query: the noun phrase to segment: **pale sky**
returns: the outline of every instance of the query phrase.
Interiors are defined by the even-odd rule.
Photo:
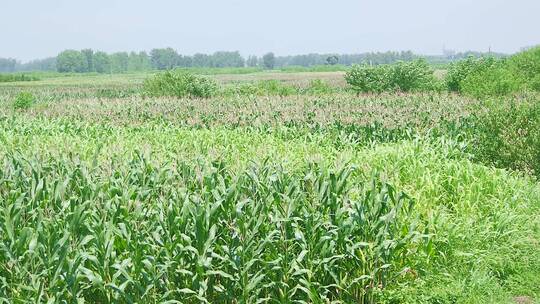
[[[485,51],[491,47],[492,51],[512,53],[523,47],[540,43],[540,0],[335,0],[331,1],[309,0],[200,0],[193,1],[149,0],[0,0],[0,57],[12,57],[23,61],[57,55],[61,50],[89,48],[111,52],[118,51],[147,50],[160,47],[173,47],[182,54],[209,53],[220,50],[239,51],[244,55],[262,54],[271,50],[278,55],[301,54],[313,52],[326,53],[356,53],[373,51],[408,50],[423,54],[440,54],[444,45],[447,49]]]

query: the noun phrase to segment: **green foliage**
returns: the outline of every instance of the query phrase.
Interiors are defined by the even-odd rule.
[[[275,65],[275,61],[276,61],[274,53],[270,52],[262,56],[262,58],[263,66],[267,69],[271,70],[274,69]]]
[[[71,72],[80,73],[88,71],[88,63],[87,58],[82,52],[74,50],[66,50],[57,55],[57,61],[56,65],[58,72],[64,73],[67,72]]]
[[[21,74],[0,74],[0,83],[5,82],[10,82],[29,81],[36,81],[41,79],[37,76],[35,75]]]
[[[396,91],[400,92],[427,91],[436,89],[438,85],[432,70],[424,60],[416,60],[409,62],[401,62],[391,65],[371,66],[365,65],[361,66],[355,65],[346,73],[345,79],[355,92],[359,93],[364,92],[370,92],[379,93],[387,91],[392,92]]]
[[[286,96],[295,94],[299,91],[295,87],[287,85],[282,82],[278,80],[263,80],[265,81],[260,81],[255,84],[258,90],[261,94],[259,95],[273,95]]]
[[[156,97],[160,96],[189,97],[196,97],[207,98],[217,94],[218,90],[218,86],[216,82],[208,78],[191,74],[189,73],[173,71],[169,71],[157,74],[145,80],[143,84],[143,95]]]
[[[360,93],[372,92],[376,93],[380,93],[388,89],[388,83],[387,79],[388,71],[388,66],[381,66],[355,65],[346,73],[345,78],[346,82],[350,85],[355,92]]]
[[[524,51],[513,56],[509,58],[507,63],[511,72],[518,76],[525,81],[527,86],[531,89],[538,91],[540,91],[540,46]]]
[[[13,108],[16,109],[27,109],[29,108],[35,103],[36,99],[34,95],[32,93],[23,91],[16,95],[16,96],[13,102]]]
[[[463,93],[467,95],[479,98],[498,96],[506,96],[510,94],[522,91],[526,89],[540,91],[540,46],[517,54],[505,59],[483,58],[476,59],[471,57],[465,60],[455,63],[451,65],[446,76],[446,83],[449,90]]]
[[[287,96],[297,94],[299,93],[299,89],[293,86],[288,85],[278,80],[262,80],[262,81],[243,83],[236,84],[228,87],[222,92],[226,95],[255,96]]]
[[[391,285],[409,260],[409,250],[424,250],[414,216],[412,200],[389,185],[376,180],[351,184],[352,168],[325,171],[314,165],[300,173],[290,173],[278,166],[270,164],[254,165],[242,172],[231,172],[227,164],[217,162],[195,166],[180,162],[168,167],[154,165],[142,155],[137,155],[107,177],[95,174],[99,171],[65,158],[58,161],[49,158],[44,166],[38,161],[11,154],[4,162],[0,176],[10,182],[3,187],[15,196],[2,192],[0,226],[4,248],[0,260],[1,265],[10,265],[10,276],[1,271],[3,300],[42,299],[74,300],[81,297],[90,302],[130,302],[135,299],[145,302],[182,298],[184,303],[230,303],[240,300],[244,303],[253,303],[262,298],[275,299],[285,302],[339,300],[347,302],[374,302],[378,286]],[[41,202],[48,201],[46,212]],[[338,277],[336,270],[348,275]],[[173,181],[177,186],[166,186]]]
[[[336,91],[335,90],[330,84],[329,85],[326,81],[319,79],[315,79],[310,81],[309,85],[305,90],[305,92],[310,94],[317,95],[321,95],[330,94]]]
[[[475,141],[470,147],[472,153],[476,159],[490,165],[527,172],[540,178],[540,103],[537,97],[533,96],[522,100],[507,101],[497,100],[487,105],[487,110],[475,115],[474,128],[469,129],[469,136]]]
[[[474,74],[480,73],[488,69],[494,65],[496,61],[496,59],[492,57],[482,57],[478,58],[471,56],[463,60],[450,64],[446,74],[445,79],[446,84],[449,91],[458,92],[463,92],[463,84],[466,78]]]
[[[504,62],[500,61],[485,69],[474,72],[467,76],[461,84],[461,89],[464,94],[477,98],[483,98],[491,96],[505,96],[518,91],[524,86],[523,80],[517,76],[508,69]]]
[[[492,106],[455,94],[418,93],[355,97],[347,92],[329,94],[282,97],[220,96],[216,98],[137,98],[130,74],[114,76],[57,75],[49,85],[25,83],[38,98],[56,101],[23,113],[0,106],[0,302],[176,303],[255,303],[259,301],[273,303],[507,303],[517,296],[538,300],[540,279],[540,187],[529,176],[492,168],[485,154],[499,160],[519,150],[526,156],[514,155],[519,165],[536,154],[524,145],[539,146],[536,137],[525,135],[538,133],[537,95],[519,95],[519,112],[497,100]],[[0,89],[0,104],[20,91],[21,84]],[[256,82],[245,84],[246,90],[268,90],[276,85]],[[527,166],[512,167],[512,162],[496,164],[536,174]],[[491,106],[498,115],[490,124]],[[482,154],[482,144],[493,147]],[[487,139],[493,129],[497,137]]]

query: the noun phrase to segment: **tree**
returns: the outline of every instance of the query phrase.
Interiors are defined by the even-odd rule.
[[[149,57],[147,53],[145,52],[140,52],[138,53],[134,52],[129,53],[128,64],[127,70],[130,71],[142,71],[149,70],[151,69],[151,65]]]
[[[127,71],[128,71],[129,60],[129,56],[127,52],[117,52],[119,53],[114,53],[110,55],[111,63],[111,69],[113,73],[123,73]]]
[[[336,65],[339,61],[339,60],[338,56],[334,55],[330,56],[329,55],[326,59],[326,63],[329,65]]]
[[[270,52],[263,56],[263,64],[266,69],[273,69],[275,65],[275,57],[274,53]]]
[[[9,58],[0,58],[0,72],[11,72],[15,71],[16,65],[17,65],[17,61],[15,59]]]
[[[211,56],[204,54],[203,54],[198,53],[194,55],[192,61],[192,66],[197,67],[207,67],[211,66]]]
[[[110,60],[109,55],[103,52],[99,52],[94,53],[93,58],[93,62],[95,71],[99,73],[111,73],[111,64]]]
[[[175,67],[178,61],[178,53],[174,49],[170,48],[163,49],[153,49],[150,54],[152,66],[156,69],[161,70],[171,69]]]
[[[93,57],[94,53],[92,49],[84,49],[80,52],[85,56],[87,64],[87,72],[95,72],[95,69],[93,61]]]
[[[257,56],[249,56],[246,62],[247,66],[250,67],[256,67],[258,64],[259,60]]]
[[[23,64],[19,64],[17,67],[18,72],[19,71],[55,71],[57,70],[56,65],[56,57],[48,57],[50,58],[39,59],[33,60],[29,62]]]
[[[85,56],[81,52],[74,50],[66,50],[62,52],[57,56],[57,72],[73,72],[80,73],[84,72],[88,70],[88,64]]]
[[[244,60],[238,51],[233,52],[229,52],[221,51],[219,52],[215,52],[211,57],[212,67],[243,67],[245,66],[245,62]]]

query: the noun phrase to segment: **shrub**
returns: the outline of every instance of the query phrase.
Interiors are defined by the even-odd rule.
[[[15,98],[13,102],[13,107],[16,109],[27,109],[31,107],[35,102],[36,98],[35,97],[32,93],[28,92],[20,92]]]
[[[458,92],[462,92],[462,87],[465,80],[470,75],[484,71],[489,68],[495,64],[495,59],[492,57],[486,57],[476,58],[471,56],[463,60],[450,64],[447,73],[445,77],[445,82],[447,87],[449,91]]]
[[[198,97],[207,98],[216,95],[218,91],[218,85],[214,80],[184,72],[166,71],[168,72],[161,73],[145,80],[143,84],[143,95],[156,97],[160,96],[191,97]]]
[[[505,96],[520,90],[523,86],[523,80],[517,76],[510,70],[506,67],[504,62],[500,61],[495,63],[491,66],[473,73],[466,77],[464,81],[461,84],[461,89],[464,94],[477,98],[482,98],[490,96]]]
[[[523,100],[507,102],[498,101],[488,105],[488,109],[485,113],[474,116],[474,128],[470,128],[469,131],[474,139],[474,144],[469,147],[472,153],[476,159],[487,164],[494,165],[498,167],[524,171],[540,177],[540,105],[534,97]]]
[[[389,82],[388,87],[392,90],[404,92],[417,91],[427,91],[435,89],[437,85],[437,81],[434,75],[433,71],[425,60],[420,59],[408,62],[399,62],[390,66],[389,73],[387,77]]]
[[[380,93],[384,91],[398,91],[402,92],[421,91],[427,91],[437,89],[438,84],[432,70],[425,60],[420,59],[409,62],[399,62],[393,65],[369,66],[365,65],[361,66],[355,65],[346,74],[345,78],[347,82],[356,93],[365,92],[371,92]]]
[[[287,85],[278,80],[263,80],[265,81],[260,81],[256,84],[259,90],[259,92],[263,92],[263,95],[272,95],[287,96],[292,95],[298,93],[298,89],[292,86]]]
[[[355,65],[346,73],[345,78],[346,82],[350,85],[355,92],[360,93],[365,92],[380,93],[388,89],[386,85],[387,72],[388,68],[387,66],[381,66]]]
[[[328,83],[323,80],[319,79],[313,79],[315,80],[311,80],[309,86],[305,89],[306,93],[317,95],[328,94],[334,93],[334,89]]]
[[[540,46],[517,54],[508,59],[508,64],[509,68],[513,74],[518,75],[522,78],[526,86],[531,89],[538,91],[540,91]]]

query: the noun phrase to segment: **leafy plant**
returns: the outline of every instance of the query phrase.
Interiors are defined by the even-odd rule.
[[[365,65],[361,66],[355,65],[346,73],[345,78],[347,82],[356,93],[367,92],[381,93],[386,91],[391,92],[399,91],[400,92],[423,91],[435,90],[438,87],[437,82],[432,70],[424,60],[417,60],[409,62],[399,62],[392,65],[371,66]]]
[[[469,147],[470,151],[478,161],[499,167],[522,171],[540,177],[540,104],[536,98],[530,97],[519,101],[494,99],[496,100],[488,104],[488,110],[475,115],[474,127],[468,130],[475,143]]]
[[[471,56],[467,58],[450,64],[445,77],[445,82],[449,91],[458,92],[463,92],[463,84],[466,79],[471,75],[482,72],[491,67],[496,63],[496,59],[492,57],[482,57],[478,58]]]
[[[218,91],[218,86],[215,81],[205,77],[183,72],[166,71],[145,80],[143,84],[143,95],[155,97],[161,96],[188,97],[196,97],[207,98],[216,95]]]
[[[13,107],[16,109],[27,109],[29,108],[35,103],[36,99],[34,95],[32,93],[23,91],[23,92],[18,93],[13,102]]]
[[[467,76],[461,84],[461,89],[464,94],[478,98],[483,98],[491,96],[506,96],[519,90],[524,87],[524,81],[509,70],[503,61],[499,61],[488,67],[477,71]]]
[[[305,92],[310,94],[317,95],[321,95],[330,94],[336,91],[335,90],[330,84],[329,85],[326,81],[319,79],[315,79],[310,81],[309,85],[305,90]]]

